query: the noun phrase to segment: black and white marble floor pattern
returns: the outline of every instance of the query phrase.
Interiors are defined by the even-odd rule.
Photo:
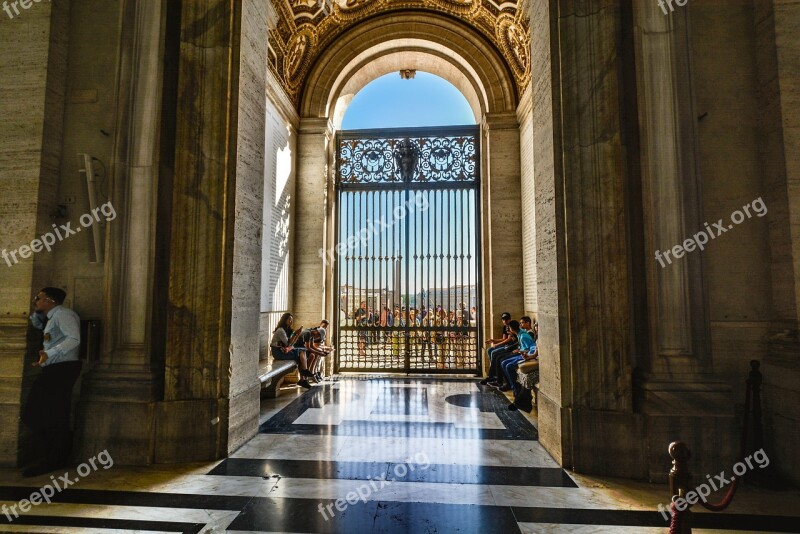
[[[2,514],[49,480],[49,476],[23,480],[17,470],[0,470],[0,532],[234,532],[336,532],[439,533],[452,532],[509,533],[664,533],[668,524],[656,510],[657,503],[666,501],[666,486],[580,476],[563,470],[540,445],[534,417],[507,410],[507,397],[470,379],[416,378],[358,380],[354,378],[323,383],[306,392],[290,389],[274,400],[263,400],[260,433],[225,460],[203,464],[134,468],[118,466],[94,472],[54,497],[52,504],[40,504],[15,519]],[[729,513],[695,513],[695,532],[800,532],[800,491],[766,494],[744,488]]]

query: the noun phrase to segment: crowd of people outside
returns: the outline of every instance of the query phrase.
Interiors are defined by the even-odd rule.
[[[444,326],[458,327],[467,326],[476,326],[477,316],[477,310],[474,306],[469,309],[462,303],[450,310],[441,305],[432,306],[409,307],[398,305],[391,307],[384,305],[377,308],[368,305],[367,301],[361,301],[359,306],[349,313],[342,309],[340,313],[341,325],[367,327]]]
[[[407,341],[410,354],[423,358],[427,357],[441,369],[452,367],[465,367],[470,348],[469,339],[475,335],[466,330],[458,330],[467,327],[475,327],[477,323],[477,311],[474,306],[468,309],[465,303],[461,303],[449,310],[442,305],[414,307],[395,305],[394,307],[380,306],[379,311],[368,305],[367,301],[361,301],[359,307],[348,313],[342,312],[342,324],[357,328],[357,356],[361,359],[366,359],[376,351],[378,357],[388,354],[395,358],[400,358],[405,354]]]

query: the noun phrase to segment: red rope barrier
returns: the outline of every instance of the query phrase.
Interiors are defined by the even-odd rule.
[[[678,510],[674,501],[671,505],[671,519],[669,529],[669,534],[684,534],[686,526],[684,514],[688,513],[690,509],[686,508],[683,510]],[[690,528],[687,532],[691,532]]]
[[[740,457],[743,461],[747,448],[747,442],[749,422],[749,416],[752,405],[752,384],[749,378],[747,382],[745,409],[743,418],[744,422],[740,448]],[[714,512],[720,512],[726,509],[731,503],[741,481],[741,477],[734,479],[728,491],[723,499],[718,503],[708,503],[704,501],[700,501],[703,507]]]
[[[739,485],[740,479],[735,479],[732,484],[724,498],[718,503],[714,504],[701,501],[702,506],[708,510],[715,512],[720,512],[726,509],[730,505],[737,490]]]
[[[680,485],[673,489],[682,497],[688,474],[686,462],[691,454],[682,442],[673,442],[670,446],[669,452],[673,459],[673,468],[670,473],[670,479],[671,489],[673,482]],[[760,384],[760,375],[757,361],[751,361],[752,370],[746,382],[746,395],[739,457],[743,461],[747,452],[748,434],[750,423],[750,414],[753,409],[753,395],[754,385]],[[670,509],[672,514],[669,527],[669,534],[691,534],[691,505],[687,506],[682,510],[678,510],[677,506],[673,499]],[[731,476],[732,483],[723,499],[717,503],[708,503],[701,501],[702,506],[713,512],[720,512],[726,509],[732,502],[740,483],[742,476],[737,477]],[[758,434],[755,439],[758,447]],[[756,415],[756,425],[759,419]]]

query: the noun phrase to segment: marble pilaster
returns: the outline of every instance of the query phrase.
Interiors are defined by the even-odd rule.
[[[124,51],[117,105],[117,135],[112,195],[111,201],[119,213],[119,224],[110,225],[106,249],[106,286],[103,331],[104,349],[101,359],[84,378],[78,418],[78,457],[87,457],[111,443],[119,447],[118,461],[128,463],[147,463],[152,455],[153,403],[157,397],[157,384],[150,366],[149,331],[151,321],[153,268],[155,252],[156,202],[158,187],[158,152],[163,39],[164,4],[159,0],[147,0],[140,2],[125,2],[123,14],[134,22],[130,25],[124,25],[120,45]]]
[[[658,451],[658,442],[672,439],[661,429],[671,426],[698,454],[699,460],[710,464],[730,458],[733,418],[731,386],[713,375],[702,251],[687,253],[682,257],[659,261],[657,256],[683,243],[688,233],[703,226],[700,186],[696,152],[697,140],[691,68],[688,10],[676,10],[666,16],[656,4],[638,3],[634,5],[636,63],[645,240],[645,270],[647,278],[649,310],[649,352],[638,357],[642,375],[637,384],[640,401],[639,410],[645,417],[645,433],[649,444],[646,461],[651,477],[664,476],[657,472],[664,453]],[[700,447],[712,440],[719,441],[714,447]]]
[[[564,282],[563,256],[564,250],[556,239],[556,228],[563,226],[563,211],[559,207],[563,192],[556,186],[561,170],[561,158],[557,156],[560,146],[559,139],[554,136],[557,126],[557,94],[558,60],[552,53],[556,49],[554,21],[550,6],[544,2],[527,2],[531,31],[532,78],[531,83],[534,206],[537,312],[539,327],[540,372],[542,377],[538,400],[540,441],[561,465],[571,465],[568,429],[562,403],[564,384],[562,377],[562,326],[558,316],[565,305],[559,290]]]
[[[295,316],[295,323],[307,326],[317,324],[325,313],[325,295],[333,292],[326,289],[326,277],[330,281],[330,266],[320,257],[319,250],[328,246],[326,221],[328,217],[327,194],[330,183],[328,162],[332,160],[332,126],[327,118],[301,118],[297,144],[297,171],[294,210],[294,232],[293,242],[303,246],[294,247],[294,293],[291,308]]]
[[[665,16],[657,4],[641,3],[634,6],[638,97],[645,232],[645,250],[650,310],[650,358],[642,360],[642,367],[653,375],[653,382],[666,379],[674,392],[676,379],[691,381],[710,369],[710,341],[703,286],[702,253],[686,254],[681,258],[671,257],[673,246],[682,245],[689,229],[702,228],[701,199],[695,152],[696,140],[687,31],[687,10],[677,10]]]
[[[522,232],[521,228],[522,208],[520,196],[520,163],[519,126],[515,112],[499,112],[485,114],[482,126],[482,229],[483,281],[483,322],[485,339],[495,337],[502,313],[507,311],[517,318],[523,314]],[[488,367],[488,361],[484,361],[484,368]]]

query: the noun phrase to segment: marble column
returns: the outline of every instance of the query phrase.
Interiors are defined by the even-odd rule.
[[[331,286],[326,285],[326,276],[330,281],[330,268],[320,257],[319,250],[328,245],[326,220],[327,216],[326,198],[329,186],[329,164],[331,158],[333,127],[327,118],[301,118],[297,144],[297,168],[294,210],[294,258],[293,297],[290,308],[295,315],[295,323],[307,326],[318,323],[326,312],[325,295],[331,293]]]
[[[84,422],[81,446],[86,454],[107,447],[119,464],[207,460],[229,453],[257,432],[260,385],[257,378],[265,129],[267,12],[263,3],[252,0],[234,4],[220,1],[184,2],[180,11],[165,11],[161,1],[130,2],[124,15],[130,29],[123,34],[117,176],[114,201],[124,221],[118,235],[112,236],[108,267],[107,316],[111,319],[104,358],[88,381],[83,406]],[[174,30],[174,47],[167,56],[178,63],[173,95],[166,93],[162,101],[169,104],[170,121],[159,120],[164,50],[161,43],[166,25]],[[165,290],[154,292],[151,283],[156,243],[155,211],[164,241],[159,247],[159,274]],[[155,192],[169,193],[156,211]],[[165,310],[154,323],[152,308]],[[160,328],[155,342],[148,328]],[[169,187],[162,188],[158,181],[169,180]]]
[[[800,467],[795,460],[800,441],[800,419],[796,408],[800,392],[800,289],[800,151],[796,150],[800,142],[800,73],[800,41],[796,38],[800,25],[800,4],[783,0],[755,2],[754,21],[756,32],[756,59],[760,100],[760,158],[762,163],[764,192],[763,199],[768,209],[770,258],[773,312],[768,340],[769,353],[762,363],[764,383],[765,444],[773,462],[786,478],[796,484],[800,483]]]
[[[150,461],[154,419],[153,404],[157,397],[156,384],[150,362],[149,332],[152,304],[152,290],[156,221],[156,197],[158,189],[158,161],[164,21],[165,9],[161,0],[125,2],[123,17],[132,23],[123,25],[117,120],[112,201],[119,215],[118,224],[110,225],[107,242],[103,332],[104,348],[101,359],[84,378],[78,420],[78,457],[84,458],[108,447],[115,449],[115,460],[121,463],[143,464]]]
[[[266,101],[267,10],[264,3],[256,0],[232,3],[219,0],[200,0],[182,3],[181,17],[175,165],[172,188],[168,305],[165,354],[165,378],[163,400],[157,404],[154,455],[156,463],[215,459],[230,452],[257,432],[259,401],[258,363]]]
[[[10,20],[2,12],[2,38],[0,42],[0,87],[4,96],[0,103],[2,122],[0,135],[0,249],[8,258],[0,257],[0,393],[0,466],[12,467],[25,460],[17,455],[29,448],[21,439],[20,410],[34,376],[38,371],[30,366],[41,343],[41,332],[28,330],[28,317],[32,309],[31,296],[44,285],[67,286],[67,281],[52,277],[52,253],[24,251],[19,248],[51,229],[59,186],[69,40],[69,1],[36,3]]]
[[[482,225],[482,261],[484,339],[496,337],[500,322],[500,315],[507,310],[516,319],[523,314],[522,230],[521,225],[522,206],[521,199],[519,126],[515,112],[486,113],[483,120],[481,131],[482,137],[481,215]],[[484,368],[488,368],[488,361],[484,361]]]
[[[612,468],[618,476],[642,476],[639,420],[633,415],[631,377],[631,310],[628,257],[627,150],[620,107],[625,96],[620,55],[622,28],[621,6],[616,2],[606,3],[602,10],[566,1],[557,6],[542,2],[530,2],[533,68],[533,133],[538,315],[540,331],[541,388],[539,398],[540,443],[563,465],[587,472],[608,472],[609,466],[601,451],[614,449],[615,459],[623,459]]]

